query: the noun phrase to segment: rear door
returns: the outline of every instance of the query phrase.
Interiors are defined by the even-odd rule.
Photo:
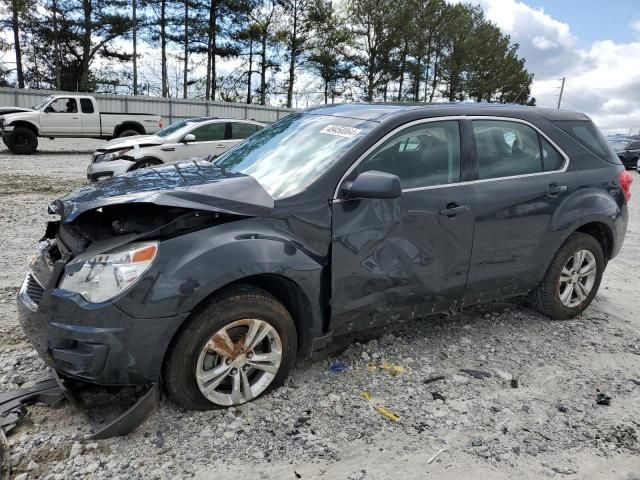
[[[474,119],[472,123],[477,152],[478,180],[473,183],[475,192],[475,233],[465,303],[469,304],[512,295],[524,293],[538,283],[540,273],[551,259],[570,220],[555,215],[564,202],[578,201],[578,179],[574,172],[565,172],[568,160],[547,138],[526,122],[504,119]]]
[[[81,117],[77,100],[73,97],[58,97],[51,102],[40,114],[40,133],[45,136],[49,134],[56,135],[76,135],[81,134],[83,130]]]
[[[400,318],[406,319],[448,309],[455,306],[461,299],[465,288],[472,244],[474,218],[473,205],[473,186],[460,182],[461,158],[460,128],[457,120],[443,121],[426,121],[410,124],[389,135],[366,155],[342,181],[350,181],[363,171],[374,170],[395,174],[400,178],[403,190],[401,196],[395,199],[346,199],[338,197],[332,204],[333,227],[332,238],[332,327],[336,334],[357,330]]]
[[[231,134],[231,138],[230,147],[242,141],[255,133],[263,128],[262,126],[251,123],[245,122],[230,122]]]

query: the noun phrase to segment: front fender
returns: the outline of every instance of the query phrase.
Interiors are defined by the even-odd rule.
[[[161,242],[157,260],[144,278],[131,290],[114,303],[134,318],[152,318],[189,312],[216,291],[229,284],[252,276],[264,274],[279,275],[295,283],[307,297],[311,305],[314,329],[321,326],[320,294],[322,269],[326,263],[326,257],[307,250],[274,220],[260,218],[240,220],[201,230]]]

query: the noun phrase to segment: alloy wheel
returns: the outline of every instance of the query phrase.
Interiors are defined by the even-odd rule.
[[[216,332],[206,344],[199,355],[196,364],[196,380],[201,393],[214,404],[225,406],[238,405],[249,401],[261,394],[271,383],[277,375],[282,359],[282,342],[276,330],[267,322],[257,319],[241,319],[228,324]]]
[[[575,252],[567,261],[560,274],[558,289],[560,301],[565,307],[574,308],[583,303],[589,296],[594,286],[597,275],[597,263],[595,257],[591,251],[582,249]]]

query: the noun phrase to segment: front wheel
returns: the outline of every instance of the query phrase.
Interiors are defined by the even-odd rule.
[[[601,244],[593,237],[583,233],[576,232],[569,237],[558,251],[541,283],[534,290],[530,296],[534,307],[544,314],[554,319],[566,319],[575,317],[584,311],[594,299],[599,287],[605,267],[605,262]]]
[[[215,298],[207,305],[193,315],[177,336],[168,352],[163,374],[168,394],[185,409],[203,410],[223,406],[240,405],[258,397],[269,389],[282,384],[294,362],[297,348],[296,330],[292,317],[285,307],[266,291],[248,286],[241,286]]]
[[[38,142],[38,137],[31,129],[23,127],[16,127],[6,138],[6,144],[10,151],[15,154],[32,154],[37,150]]]
[[[120,138],[132,136],[141,135],[137,130],[131,129],[126,129],[118,133],[117,139],[118,138]]]

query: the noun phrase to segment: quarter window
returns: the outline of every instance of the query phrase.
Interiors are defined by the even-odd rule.
[[[542,172],[541,149],[538,134],[533,128],[520,123],[505,121],[483,120],[477,120],[473,122],[479,166],[479,179],[487,179],[536,173]]]
[[[553,171],[561,169],[564,163],[564,159],[556,149],[545,139],[541,137],[541,142],[543,165],[543,170],[546,172]]]
[[[211,123],[200,126],[189,132],[195,136],[197,142],[214,141],[219,141],[225,139],[225,122],[219,122],[215,123]]]
[[[87,114],[94,113],[94,108],[93,103],[91,99],[85,98],[81,98],[80,100],[81,108],[82,112]]]
[[[406,128],[396,134],[386,141],[365,158],[358,166],[356,174],[374,170],[390,173],[399,176],[403,189],[433,186],[458,182],[460,178],[460,144],[459,125],[457,121],[440,121],[423,123]]]

